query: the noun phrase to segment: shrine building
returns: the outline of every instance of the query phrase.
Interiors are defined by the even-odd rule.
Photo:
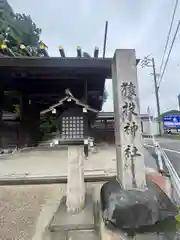
[[[0,132],[0,148],[6,148],[13,145],[22,148],[26,146],[33,146],[37,145],[40,139],[39,128],[40,116],[51,113],[55,114],[57,122],[57,129],[59,133],[60,143],[64,144],[79,144],[83,143],[84,138],[92,137],[97,141],[101,141],[114,142],[114,113],[102,113],[103,98],[106,79],[111,79],[111,72],[112,58],[98,58],[97,49],[94,50],[94,57],[90,57],[85,55],[82,58],[77,48],[77,57],[66,57],[61,48],[61,57],[0,57],[0,75],[1,79],[0,88]],[[15,103],[18,102],[20,106],[18,118],[16,114],[4,113],[5,100],[7,96],[13,98]]]
[[[103,59],[96,57],[90,58],[81,57],[69,58],[64,56],[58,57],[5,57],[0,57],[0,75],[1,79],[0,88],[0,116],[1,120],[0,129],[0,148],[6,148],[8,143],[7,138],[12,138],[11,123],[5,125],[2,116],[4,109],[4,100],[7,95],[12,96],[20,101],[20,112],[19,123],[16,128],[13,138],[19,148],[26,146],[31,146],[37,144],[39,140],[39,122],[41,114],[48,114],[48,112],[55,110],[56,117],[58,121],[57,125],[60,132],[60,138],[67,143],[71,142],[75,142],[79,143],[83,141],[84,135],[88,136],[91,123],[95,120],[97,114],[102,108],[105,83],[105,78],[111,78],[111,67],[112,59],[108,58]]]

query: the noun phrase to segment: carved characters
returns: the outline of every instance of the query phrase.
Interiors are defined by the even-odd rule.
[[[128,118],[129,121],[132,121],[132,115],[137,116],[137,114],[135,110],[136,107],[135,102],[133,98],[136,97],[136,87],[131,83],[133,82],[127,83],[128,82],[123,82],[121,85],[121,92],[124,99],[124,103],[122,107],[122,111],[123,117],[124,119]]]
[[[128,135],[131,134],[134,138],[138,129],[138,124],[137,126],[136,122],[133,121],[132,123],[128,122],[126,124],[124,127],[124,132],[128,134]]]
[[[125,152],[124,156],[125,154],[125,161],[126,159],[125,164],[125,168],[127,168],[129,164],[127,164],[131,161],[132,162],[137,158],[135,157],[141,156],[141,152],[140,154],[136,146],[127,145],[127,146],[124,151]]]
[[[123,82],[121,85],[121,91],[123,96],[128,98],[130,99],[134,96],[136,96],[136,86],[134,86],[132,82],[128,83],[129,82]]]
[[[124,165],[125,169],[130,168],[131,168],[132,175],[133,179],[133,186],[136,186],[135,171],[135,162],[137,157],[141,156],[141,154],[138,149],[135,145],[135,142],[136,134],[139,129],[139,127],[136,121],[136,118],[138,115],[136,107],[136,86],[134,86],[132,82],[123,82],[121,85],[121,92],[123,101],[122,108],[122,117],[124,124],[123,128],[124,130],[124,134],[128,137],[126,137],[128,142],[124,149],[125,164]]]

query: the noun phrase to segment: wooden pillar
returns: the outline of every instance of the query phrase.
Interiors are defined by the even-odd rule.
[[[104,134],[104,138],[107,143],[109,139],[108,138],[108,134],[107,123],[107,119],[104,119],[104,127],[105,125]]]
[[[88,151],[88,143],[89,131],[88,120],[88,116],[87,109],[83,108],[84,123],[84,150],[85,158],[87,159],[89,154]]]
[[[2,88],[0,86],[0,120],[2,120],[2,116],[4,103],[4,92]]]
[[[28,135],[26,123],[27,123],[28,115],[28,104],[29,104],[27,99],[23,96],[20,96],[20,122],[18,138],[18,147],[21,148],[28,146],[28,137],[29,137]]]
[[[139,93],[137,77],[137,70],[136,61],[135,50],[116,50],[115,55],[113,60],[112,73],[113,92],[114,100],[115,124],[115,139],[116,147],[117,169],[117,175],[119,180],[122,184],[125,189],[137,188],[142,189],[146,188],[145,168],[144,159],[144,151],[141,130],[139,99]]]
[[[23,147],[35,146],[38,142],[39,136],[39,128],[40,114],[40,110],[38,105],[30,100],[24,96],[21,97],[20,108],[20,123],[19,136],[18,147],[22,148]]]
[[[0,149],[4,148],[4,146],[3,141],[4,143],[3,138],[4,133],[3,132],[4,128],[3,127],[4,123],[2,118],[3,114],[4,100],[4,93],[3,86],[0,86]]]
[[[87,159],[89,154],[88,143],[89,131],[88,118],[88,114],[87,109],[83,108],[83,112],[84,128],[84,154],[86,159]],[[84,87],[84,94],[85,104],[87,104],[88,98],[88,84],[87,79],[86,79]]]
[[[143,119],[141,119],[141,131],[143,135],[144,130],[143,123]]]

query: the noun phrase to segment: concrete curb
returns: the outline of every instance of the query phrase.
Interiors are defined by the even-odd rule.
[[[49,184],[66,184],[67,182],[67,176],[59,177],[61,176],[58,176],[54,177],[30,177],[10,178],[1,178],[0,181],[0,186],[9,185],[30,185]],[[108,175],[110,176],[104,175],[88,175],[90,176],[85,176],[85,182],[105,182],[115,178],[117,176],[115,175]]]
[[[153,169],[149,168],[147,169],[146,178],[149,180],[157,184],[169,197],[170,199],[172,196],[172,189],[171,182],[170,178],[162,175],[158,172]]]
[[[8,177],[0,178],[0,186],[11,185],[30,185],[49,184],[66,184],[67,182],[67,176],[52,176],[36,177],[25,176],[21,177]],[[156,170],[152,168],[146,168],[146,177],[150,180],[154,182],[155,182],[170,198],[172,193],[171,186],[171,182],[169,178],[162,175]],[[114,172],[110,174],[105,174],[107,173],[102,174],[102,172],[98,174],[93,174],[93,171],[91,174],[87,174],[85,177],[85,182],[105,182],[115,178],[116,177],[116,173]]]

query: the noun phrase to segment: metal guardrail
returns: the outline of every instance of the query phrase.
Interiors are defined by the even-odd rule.
[[[150,109],[148,106],[149,124],[150,122],[151,135],[153,144],[155,149],[155,153],[157,156],[159,170],[159,172],[164,173],[165,173],[164,169],[164,165],[165,165],[168,171],[170,178],[173,190],[176,195],[175,199],[173,200],[177,203],[176,204],[180,205],[180,178],[177,173],[168,157],[163,148],[162,149],[160,145],[155,139],[155,137],[153,131],[152,125],[152,121],[150,117]]]
[[[180,205],[180,178],[177,173],[168,157],[163,148],[161,148],[161,147],[157,141],[153,141],[154,149],[155,149],[155,153],[157,156],[159,170],[162,174],[165,173],[164,166],[164,164],[166,168],[167,168],[171,182],[172,186],[175,196],[176,196],[174,200],[176,203],[176,204]],[[147,145],[145,144],[144,144],[145,146]]]
[[[176,195],[176,199],[174,199],[179,206],[180,204],[180,179],[177,173],[168,157],[165,152],[164,149],[161,148],[159,144],[158,144],[157,148],[158,148],[159,153],[163,159],[164,161],[164,163],[168,170],[173,189],[175,191]]]

